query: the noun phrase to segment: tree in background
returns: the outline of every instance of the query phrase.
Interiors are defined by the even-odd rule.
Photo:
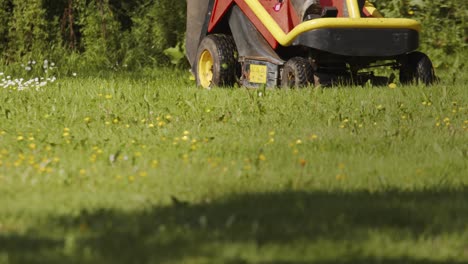
[[[151,67],[170,64],[171,60],[166,54],[183,51],[184,45],[186,6],[186,0],[0,0],[0,38],[1,64],[9,64],[47,58],[56,62],[60,67],[75,71],[82,69],[115,69],[137,70],[143,67]],[[387,17],[407,17],[416,19],[422,22],[424,28],[421,37],[421,48],[432,56],[436,67],[455,67],[452,55],[461,56],[459,61],[463,61],[466,56],[467,33],[468,1],[450,0],[384,0],[373,2]]]
[[[141,66],[142,65],[153,65],[163,63],[169,63],[170,59],[163,54],[165,49],[179,45],[183,45],[185,33],[186,1],[158,0],[160,1],[148,1],[142,2],[132,18],[133,25],[131,35],[131,44],[133,48],[128,60],[128,64]]]
[[[8,63],[21,60],[22,58],[29,59],[37,59],[42,58],[47,51],[50,50],[51,42],[49,31],[50,27],[45,17],[45,11],[42,5],[42,0],[12,0],[12,13],[8,25],[9,26],[7,41],[8,39],[6,54],[4,54]]]
[[[121,59],[121,40],[124,32],[120,32],[120,26],[109,3],[109,0],[96,0],[84,4],[77,2],[77,8],[80,15],[78,23],[81,29],[83,51],[84,59],[92,66],[100,68],[112,68],[118,66]]]
[[[8,25],[10,21],[11,15],[12,4],[10,0],[0,0],[0,51],[3,55],[6,49],[5,47],[8,42],[8,37],[7,39],[9,29]]]

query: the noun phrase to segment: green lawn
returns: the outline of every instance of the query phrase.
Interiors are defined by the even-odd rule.
[[[386,264],[415,263],[468,263],[468,96],[465,77],[453,84],[445,80],[433,87],[348,87],[294,90],[198,89],[188,79],[188,72],[162,70],[140,78],[125,76],[101,78],[63,77],[38,89],[0,88],[0,263],[281,263],[382,263]]]

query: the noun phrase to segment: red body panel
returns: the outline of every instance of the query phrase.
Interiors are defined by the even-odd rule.
[[[273,49],[277,48],[279,44],[268,30],[256,16],[246,3],[242,0],[215,0],[214,6],[212,12],[212,14],[208,28],[208,32],[212,32],[219,22],[228,11],[233,3],[237,4],[242,11],[249,19],[263,36]],[[291,2],[288,0],[284,0],[281,2],[277,0],[258,0],[286,34],[301,22],[299,17]],[[335,6],[338,10],[338,17],[345,17],[344,8],[346,4],[346,0],[320,0],[321,7],[330,6]],[[371,16],[364,8],[363,13],[367,16]]]
[[[235,0],[216,0],[214,4],[212,14],[209,25],[208,29],[208,33],[212,31],[219,21],[226,13],[229,9],[234,1]]]

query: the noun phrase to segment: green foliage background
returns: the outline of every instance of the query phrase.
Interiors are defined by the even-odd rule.
[[[89,71],[124,70],[135,70],[178,62],[169,53],[183,52],[183,46],[185,30],[185,21],[186,1],[179,0],[20,0],[0,0],[0,60],[3,65],[20,65],[35,60],[47,59],[58,63],[62,72],[85,70]],[[409,17],[422,21],[424,28],[421,49],[429,54],[438,68],[462,68],[466,58],[467,32],[466,19],[468,15],[467,1],[453,0],[387,0],[373,2],[388,17]],[[173,48],[168,53],[167,48]]]

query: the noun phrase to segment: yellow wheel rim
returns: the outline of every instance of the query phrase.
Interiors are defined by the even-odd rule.
[[[204,50],[201,54],[198,63],[198,75],[199,81],[201,86],[205,88],[209,88],[211,85],[213,77],[213,59],[209,51],[208,50]]]

